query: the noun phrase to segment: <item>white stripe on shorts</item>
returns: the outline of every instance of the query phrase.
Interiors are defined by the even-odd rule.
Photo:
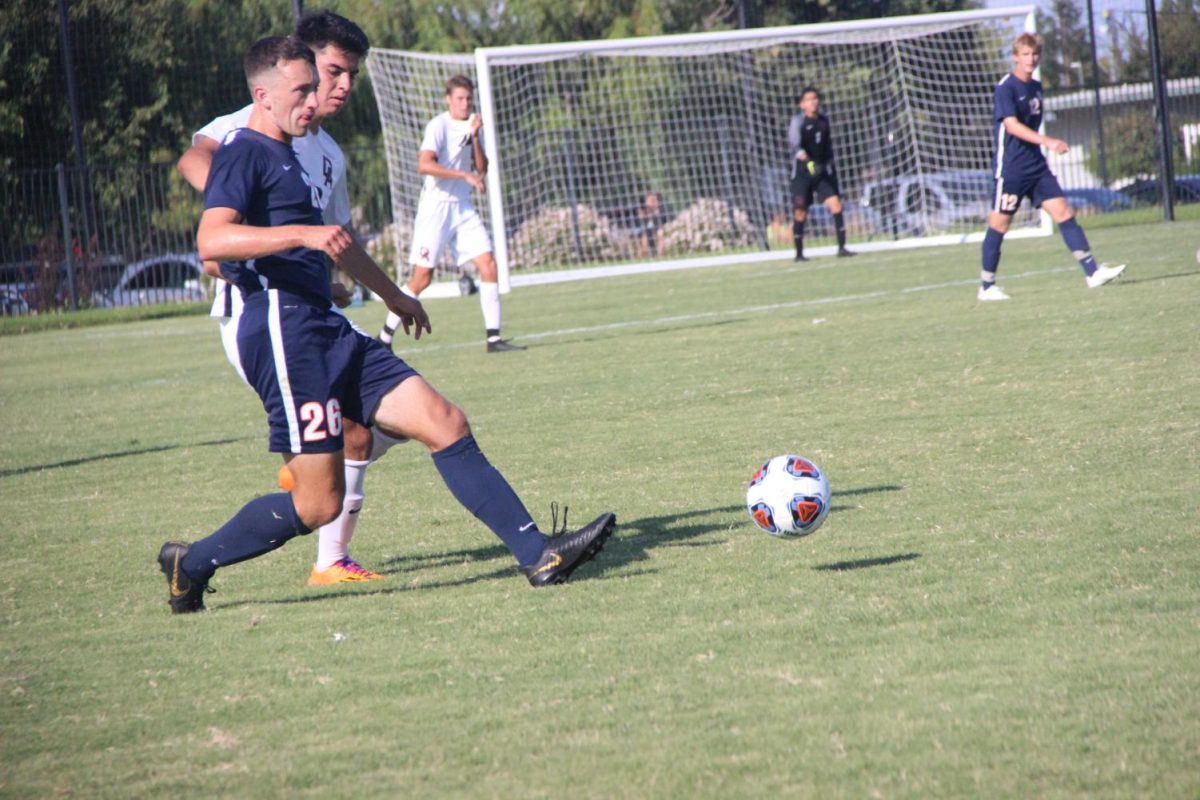
[[[301,453],[300,427],[296,415],[293,396],[287,369],[280,314],[280,304],[278,290],[272,289],[268,291],[269,303],[269,331],[278,385],[287,419],[291,453]]]

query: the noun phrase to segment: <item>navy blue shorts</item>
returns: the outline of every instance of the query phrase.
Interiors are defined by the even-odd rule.
[[[1046,200],[1064,196],[1063,191],[1053,173],[1047,169],[1034,173],[1023,173],[1015,177],[1001,176],[995,180],[992,210],[1009,215],[1015,214],[1023,198],[1029,197],[1036,209]]]
[[[342,421],[343,416],[366,426],[382,398],[395,386],[418,373],[379,342],[354,328],[345,316],[285,292],[269,290],[247,296],[238,329],[238,352],[247,381],[258,393],[268,414],[270,451],[297,453],[335,452],[343,448]]]

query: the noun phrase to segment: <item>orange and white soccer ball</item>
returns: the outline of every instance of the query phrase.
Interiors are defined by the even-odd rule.
[[[830,507],[830,486],[825,474],[814,462],[801,456],[788,454],[777,456],[764,463],[751,479],[747,492],[747,508],[758,529],[775,536],[804,536],[815,532],[823,523]]]

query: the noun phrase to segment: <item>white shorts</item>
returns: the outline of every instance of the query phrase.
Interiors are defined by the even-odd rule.
[[[414,227],[409,263],[417,267],[434,268],[444,248],[449,244],[455,265],[461,266],[484,254],[492,251],[492,244],[487,229],[479,215],[471,205],[457,202],[419,203]]]
[[[240,318],[240,309],[237,315],[226,318],[221,318],[220,327],[221,340],[228,360],[242,380],[249,385],[241,364],[239,350],[237,341],[238,325]]]

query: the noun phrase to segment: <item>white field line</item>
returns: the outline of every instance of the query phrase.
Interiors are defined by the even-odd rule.
[[[625,321],[523,334],[518,335],[522,341],[552,338],[562,336],[637,328],[707,319],[767,313],[790,309],[856,302],[948,288],[976,285],[980,279],[974,278],[856,294],[791,301],[780,303]],[[135,331],[125,326],[105,326],[89,329],[87,336],[91,339],[113,339],[154,337],[170,335],[194,335],[194,331],[178,331],[167,334],[156,328],[144,328]],[[401,355],[481,347],[481,342],[464,342],[405,348],[395,351]],[[1077,267],[1062,267],[1004,275],[1004,282],[1074,271]],[[788,272],[830,268],[836,265],[810,265],[784,270]],[[76,331],[63,331],[71,336]],[[778,270],[769,274],[779,274]]]
[[[863,293],[791,301],[779,303],[624,321],[530,333],[522,333],[515,336],[522,342],[573,335],[652,327],[708,319],[754,315],[800,308],[859,302],[941,289],[977,285],[980,279],[974,278]],[[436,351],[483,347],[481,342],[435,345],[427,347],[397,349],[397,355],[419,354]],[[1073,271],[1075,267],[1061,267],[1004,275],[1005,282]]]

